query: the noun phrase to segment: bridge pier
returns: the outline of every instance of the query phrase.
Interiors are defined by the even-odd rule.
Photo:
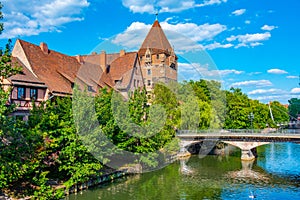
[[[257,157],[253,154],[252,150],[243,150],[242,148],[241,153],[241,160],[244,161],[251,161],[255,159]]]
[[[267,144],[269,144],[269,142],[239,142],[227,141],[223,141],[224,143],[229,144],[233,146],[237,147],[241,149],[241,160],[244,161],[250,161],[255,159],[257,155],[256,154],[256,147],[261,146]]]
[[[193,142],[189,141],[186,141],[182,140],[180,142],[180,150],[178,154],[179,159],[180,158],[184,158],[192,156],[191,155],[191,153],[186,149],[189,144]]]

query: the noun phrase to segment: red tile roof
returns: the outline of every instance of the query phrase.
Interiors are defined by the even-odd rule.
[[[12,82],[15,85],[19,84],[31,86],[42,87],[47,87],[44,83],[35,76],[32,72],[28,70],[18,58],[14,57],[12,57],[12,61],[13,65],[16,65],[22,68],[22,69],[21,73],[15,75],[8,78],[8,80]]]
[[[61,76],[61,72],[65,73],[70,79],[75,80],[76,74],[81,64],[74,58],[52,50],[49,50],[48,54],[44,53],[39,46],[20,40],[19,41],[22,47],[30,64],[32,69],[39,79],[46,84],[51,92],[72,94],[72,82],[67,77]]]
[[[138,55],[144,55],[147,48],[149,48],[151,49],[153,53],[161,52],[161,51],[169,54],[172,50],[172,48],[158,21],[156,20],[153,24],[144,41],[138,53],[140,54]]]
[[[121,80],[121,79],[123,75],[134,67],[137,61],[137,53],[135,52],[129,52],[131,53],[126,53],[126,54],[116,59],[111,63],[109,73],[113,80]]]
[[[22,40],[18,40],[34,73],[31,73],[23,64],[23,73],[18,75],[12,76],[11,80],[17,81],[34,82],[46,85],[51,92],[57,94],[72,94],[72,88],[75,82],[81,84],[92,86],[96,93],[98,88],[107,86],[112,88],[115,86],[115,82],[122,79],[122,86],[127,87],[131,81],[132,70],[138,61],[137,58],[137,52],[127,53],[121,57],[119,53],[113,54],[106,54],[106,63],[110,70],[103,70],[100,65],[101,61],[101,54],[81,56],[82,60],[74,56],[70,56],[51,50],[46,53],[38,46]],[[21,63],[17,58],[14,59]]]

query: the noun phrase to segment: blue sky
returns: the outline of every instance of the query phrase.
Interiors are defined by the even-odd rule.
[[[216,79],[222,82],[223,88],[238,87],[251,98],[265,102],[277,100],[283,103],[294,97],[300,98],[299,74],[300,70],[300,11],[300,2],[296,0],[277,1],[277,0],[188,0],[183,1],[175,0],[86,0],[2,0],[4,19],[4,31],[0,37],[0,45],[4,46],[8,38],[15,39],[19,38],[37,44],[43,41],[47,43],[49,48],[69,55],[86,54],[92,51],[104,49],[109,52],[122,48],[129,51],[138,49],[145,36],[155,19],[155,12],[159,12],[158,18],[162,26],[179,56],[179,79]]]

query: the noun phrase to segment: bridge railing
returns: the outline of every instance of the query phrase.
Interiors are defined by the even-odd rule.
[[[176,134],[179,135],[198,134],[221,134],[219,135],[226,134],[300,134],[300,129],[209,129],[205,130],[178,130]]]

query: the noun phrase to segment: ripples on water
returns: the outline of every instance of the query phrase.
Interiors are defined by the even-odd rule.
[[[168,199],[172,200],[177,199],[183,200],[188,199],[265,199],[300,199],[300,145],[289,143],[280,143],[262,146],[258,148],[258,159],[253,163],[242,163],[239,156],[225,156],[221,157],[215,156],[207,156],[201,159],[197,156],[192,157],[186,161],[178,161],[158,171],[148,173],[140,175],[130,176],[120,179],[113,183],[107,184],[81,193],[83,194],[71,195],[68,199],[88,200],[92,199],[119,200]]]

